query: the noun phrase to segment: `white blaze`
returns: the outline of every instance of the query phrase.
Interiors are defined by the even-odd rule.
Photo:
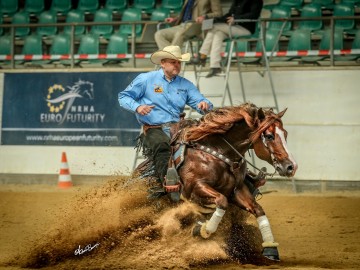
[[[297,164],[295,160],[290,152],[287,147],[287,145],[284,134],[283,130],[279,129],[276,125],[275,130],[275,132],[280,138],[282,142],[283,146],[285,150],[288,155],[289,158],[294,165],[295,168],[297,168]]]

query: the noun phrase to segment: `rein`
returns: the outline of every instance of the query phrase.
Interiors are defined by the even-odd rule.
[[[265,172],[257,167],[249,161],[231,144],[223,137],[221,135],[221,138],[235,153],[243,160],[248,164],[254,168],[255,169],[267,176],[273,177],[276,172],[276,171],[273,173],[269,173]]]

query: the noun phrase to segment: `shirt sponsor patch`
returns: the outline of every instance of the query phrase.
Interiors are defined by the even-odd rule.
[[[161,85],[155,85],[154,88],[154,92],[157,93],[162,93],[163,91],[163,89]]]

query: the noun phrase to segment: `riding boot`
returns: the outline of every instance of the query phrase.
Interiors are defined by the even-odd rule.
[[[177,173],[177,170],[173,167],[171,167],[167,169],[167,172],[165,178],[165,185],[164,185],[166,192],[168,192],[170,199],[174,202],[179,202],[180,198],[180,188],[179,177]]]
[[[265,173],[266,175],[266,169],[264,166],[261,170],[257,175],[250,171],[247,171],[245,178],[245,183],[249,189],[250,193],[256,198],[259,195],[261,195],[261,193],[259,189],[259,187],[264,185],[266,182]]]
[[[250,179],[247,179],[252,183],[255,188],[258,188],[262,186],[266,183],[266,174],[267,170],[266,167],[264,167],[257,173],[259,174],[256,174],[250,171],[247,171],[246,177]]]
[[[247,175],[244,181],[244,182],[248,188],[250,192],[253,196],[255,198],[260,194],[261,194],[260,190],[254,186],[252,182],[249,179],[248,175]]]

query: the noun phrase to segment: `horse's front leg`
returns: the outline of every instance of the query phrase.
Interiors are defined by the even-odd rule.
[[[274,238],[269,221],[264,211],[260,205],[256,201],[254,197],[250,192],[246,185],[244,184],[236,188],[234,195],[234,200],[237,205],[241,208],[246,210],[251,213],[256,217],[257,221],[262,237],[263,241],[262,246],[263,246],[263,250],[262,254],[267,258],[273,260],[279,261],[279,254],[277,249],[278,245]]]
[[[208,185],[203,183],[201,184],[197,184],[193,192],[194,196],[193,196],[192,200],[197,202],[197,203],[206,207],[213,207],[215,203],[216,208],[211,217],[211,218],[203,223],[198,223],[193,229],[193,236],[199,235],[204,238],[209,238],[212,234],[216,232],[217,228],[223,217],[228,206],[228,201],[226,197],[222,194],[218,192]]]

